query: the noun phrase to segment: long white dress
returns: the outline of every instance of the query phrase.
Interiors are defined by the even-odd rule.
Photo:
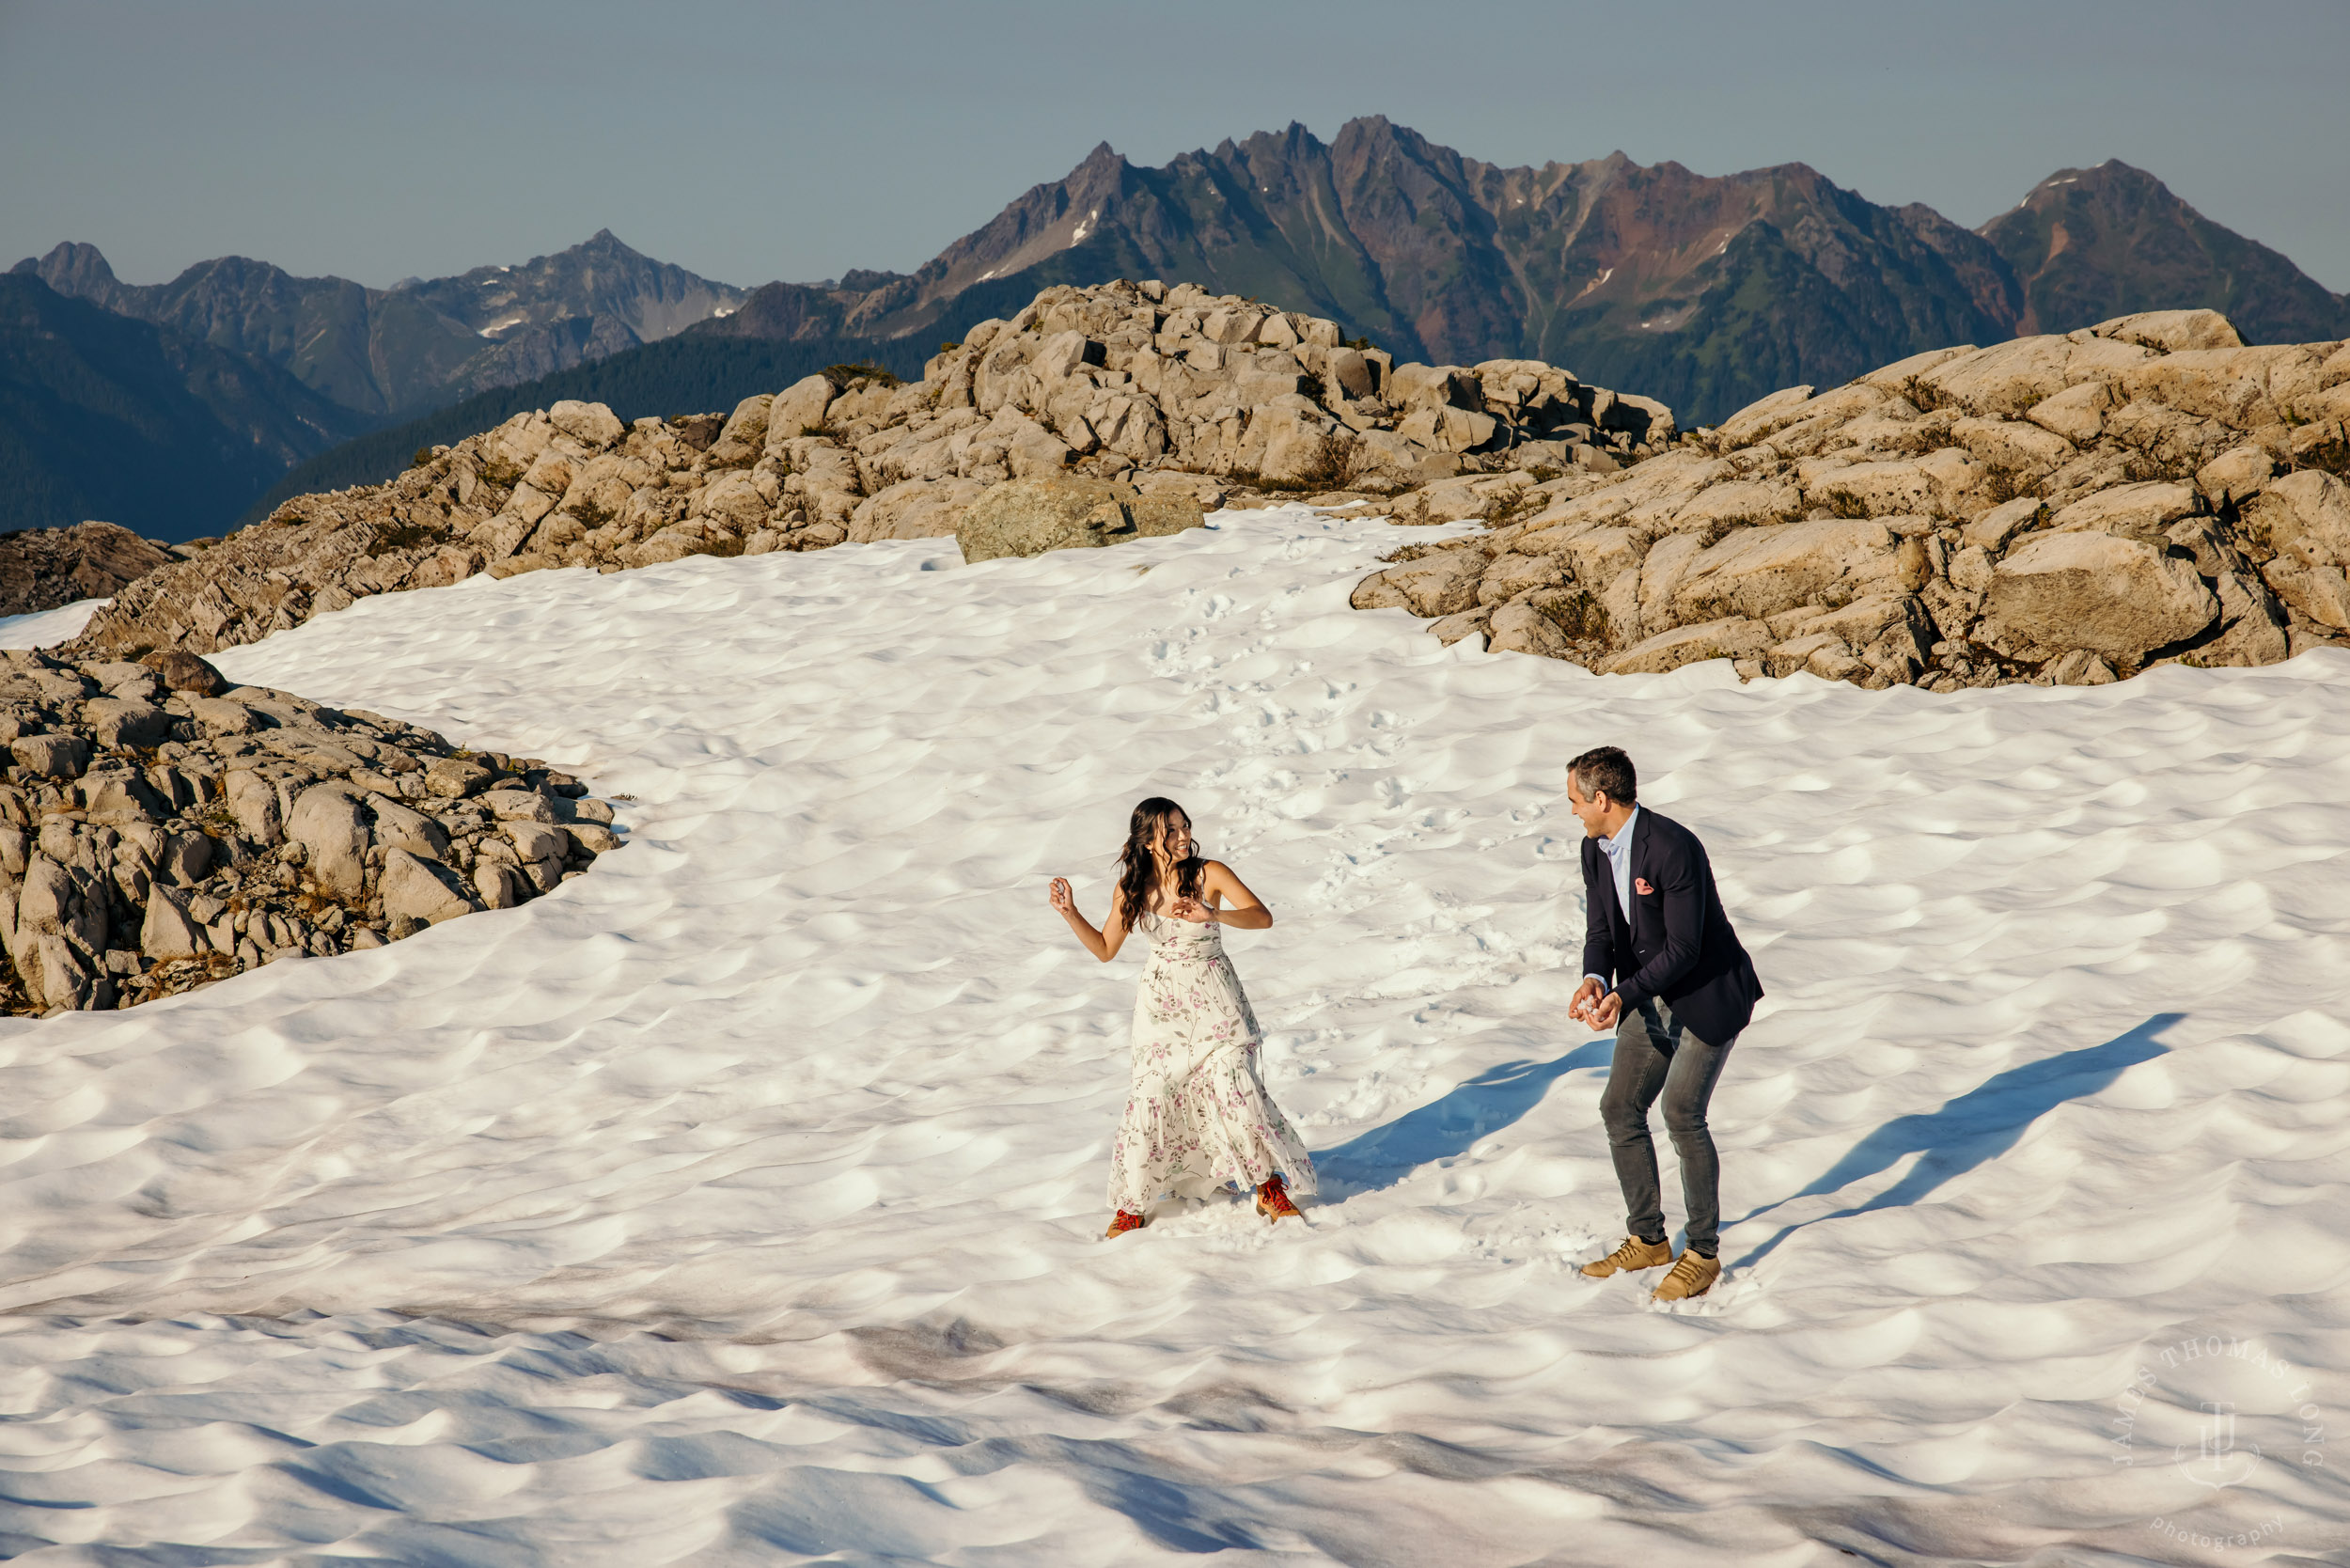
[[[1229,1182],[1254,1189],[1277,1171],[1292,1193],[1310,1195],[1317,1189],[1313,1166],[1299,1137],[1267,1093],[1257,1070],[1261,1033],[1221,941],[1219,926],[1149,914],[1136,927],[1152,948],[1141,979],[1132,1031],[1132,1090],[1115,1142],[1108,1196],[1111,1208],[1139,1214],[1162,1194],[1204,1198]]]

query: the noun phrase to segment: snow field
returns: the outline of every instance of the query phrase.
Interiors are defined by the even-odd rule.
[[[1398,530],[1287,508],[1171,539],[964,568],[948,541],[514,580],[371,600],[217,661],[227,672],[552,760],[620,794],[630,846],[546,899],[334,961],[294,961],[135,1012],[0,1025],[0,1549],[42,1563],[1148,1563],[1216,1551],[1230,1564],[2323,1561],[2350,1535],[2338,1427],[2311,1450],[2295,1403],[2350,1413],[2350,1145],[2341,1104],[2350,1082],[2350,659],[2316,654],[2263,671],[2165,670],[2109,688],[1931,695],[1794,681],[1739,687],[1721,666],[1606,681],[1557,662],[1439,648],[1408,615],[1350,611],[1346,594]],[[1559,797],[1565,759],[1605,740],[1633,751],[1647,802],[1698,829],[1770,993],[1716,1091],[1728,1273],[1712,1296],[1670,1309],[1573,1270],[1622,1233],[1597,1100],[1608,1047],[1564,1018],[1581,946],[1577,826]],[[1169,792],[1280,920],[1227,940],[1269,1035],[1266,1079],[1315,1149],[1324,1192],[1307,1227],[1269,1231],[1239,1204],[1168,1205],[1141,1235],[1098,1239],[1138,953],[1095,965],[1043,902],[1057,872],[1098,919],[1130,806]],[[2192,1467],[2217,1401],[2233,1403],[2243,1478]],[[2216,1338],[2262,1358],[2178,1353]]]

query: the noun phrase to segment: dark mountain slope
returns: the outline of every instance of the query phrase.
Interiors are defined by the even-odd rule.
[[[387,290],[369,290],[341,277],[300,278],[264,262],[231,256],[197,264],[165,285],[123,285],[94,246],[67,243],[14,270],[37,274],[58,291],[285,368],[314,390],[356,411],[378,416],[449,402],[490,387],[515,384],[663,337],[742,303],[744,291],[650,259],[602,230],[585,243],[512,267],[484,265],[454,277],[405,281]]]
[[[778,390],[835,364],[876,363],[905,379],[918,379],[930,349],[914,339],[879,340],[821,337],[797,340],[707,337],[695,333],[632,350],[521,384],[500,388],[339,446],[294,467],[243,511],[242,522],[258,520],[291,496],[384,481],[409,466],[417,450],[453,443],[496,426],[514,415],[570,399],[605,403],[621,418],[729,411],[746,396]]]
[[[69,525],[90,517],[117,523],[150,537],[178,541],[215,529],[287,467],[360,432],[368,422],[307,388],[284,370],[57,293],[34,275],[0,274],[0,530]]]
[[[2209,220],[2151,175],[2115,159],[2091,169],[2061,169],[2035,188],[2017,207],[1985,224],[1981,231],[2019,276],[2029,302],[2021,331],[2066,333],[2119,315],[2149,309],[2207,307],[2227,314],[2248,343],[2292,343],[2339,337],[2350,333],[2350,296],[2332,294],[2279,253]]]

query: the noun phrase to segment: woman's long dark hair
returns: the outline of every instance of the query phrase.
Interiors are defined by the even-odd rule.
[[[1175,801],[1163,797],[1151,797],[1139,802],[1131,814],[1128,840],[1121,851],[1118,887],[1124,929],[1132,929],[1155,904],[1159,883],[1152,848],[1167,823],[1179,817],[1189,826],[1192,819]],[[1205,866],[1195,838],[1189,856],[1175,865],[1175,891],[1178,898],[1198,898]]]

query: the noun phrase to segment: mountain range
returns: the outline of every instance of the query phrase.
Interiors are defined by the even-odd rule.
[[[232,257],[197,264],[164,285],[124,285],[94,246],[66,243],[8,274],[0,386],[18,427],[0,440],[0,461],[18,482],[0,501],[0,527],[102,516],[167,539],[217,529],[287,469],[342,440],[498,390],[523,407],[550,375],[572,396],[592,395],[600,375],[648,397],[687,386],[722,390],[768,358],[742,353],[744,338],[896,363],[984,318],[1011,315],[1044,286],[1147,276],[1255,296],[1336,320],[1404,358],[1443,364],[1536,356],[1672,404],[1686,424],[1711,423],[1780,385],[1834,384],[1921,349],[2077,328],[2131,310],[2203,306],[2228,313],[2248,342],[2308,341],[2350,335],[2350,298],[2327,290],[2278,253],[2209,220],[2150,175],[2117,161],[2056,172],[2010,211],[1971,231],[1920,204],[1876,205],[1798,163],[1716,177],[1623,156],[1517,168],[1483,164],[1376,116],[1349,121],[1325,144],[1298,124],[1141,168],[1103,144],[1061,180],[1037,185],[912,274],[855,270],[829,282],[739,289],[645,257],[605,231],[556,255],[379,290]],[[101,484],[77,465],[113,418],[125,431],[126,474]],[[149,482],[135,471],[168,460],[178,478]],[[400,439],[387,431],[368,447],[373,464]],[[100,317],[149,329],[127,337]]]
[[[577,246],[516,266],[480,266],[453,277],[403,282],[380,290],[339,277],[298,277],[266,262],[234,256],[199,263],[164,285],[121,284],[95,245],[67,243],[12,271],[36,275],[56,291],[280,367],[321,394],[365,416],[400,416],[453,402],[492,387],[512,384],[661,338],[741,303],[746,291],[644,257],[606,230]]]
[[[1496,357],[1536,356],[1667,401],[1692,422],[1710,423],[1782,384],[1837,383],[1923,348],[2073,329],[2137,309],[2203,306],[2229,313],[2248,341],[2305,341],[2350,334],[2350,306],[2275,252],[2208,220],[2152,176],[2118,161],[2055,173],[2011,211],[1971,232],[1922,205],[1875,205],[1800,163],[1710,178],[1670,162],[1644,167],[1620,153],[1585,163],[1507,167],[1478,162],[1377,117],[1351,120],[1326,145],[1298,124],[1145,169],[1101,145],[1063,180],[1037,186],[912,274],[854,274],[827,289],[772,283],[698,334],[891,337],[947,330],[1013,308],[1046,285],[1148,275],[1256,295],[1341,321],[1404,358],[1466,364]]]

